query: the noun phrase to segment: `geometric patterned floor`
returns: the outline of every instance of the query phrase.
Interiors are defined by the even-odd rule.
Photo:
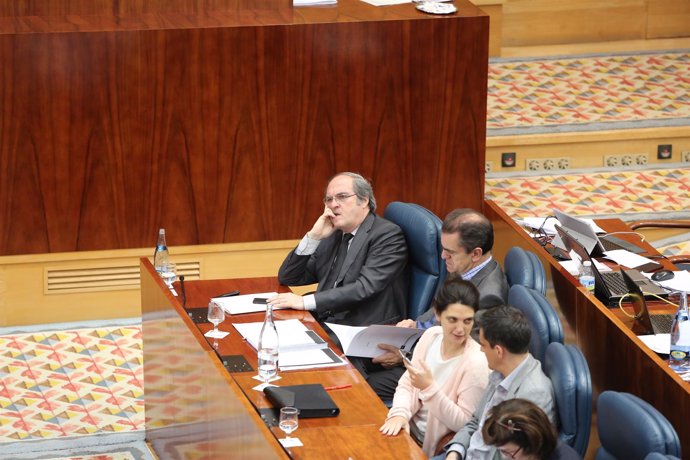
[[[579,130],[613,129],[622,124],[629,128],[639,124],[650,126],[690,125],[690,52],[684,50],[676,52],[622,55],[586,56],[532,60],[496,59],[490,63],[487,108],[487,126],[489,135],[523,134],[541,132],[552,132],[567,128]]]
[[[602,218],[614,216],[627,220],[640,220],[649,218],[690,219],[690,168],[676,168],[635,171],[588,172],[580,174],[559,174],[536,176],[487,177],[485,183],[485,197],[496,202],[513,220],[552,215],[552,208],[575,215]],[[671,245],[656,248],[665,255],[690,254],[690,238]]]
[[[0,336],[0,443],[43,440],[67,437],[71,438],[97,434],[131,432],[144,429],[143,364],[141,329],[140,325],[129,325],[44,332],[20,333]],[[0,455],[3,449],[0,444]]]

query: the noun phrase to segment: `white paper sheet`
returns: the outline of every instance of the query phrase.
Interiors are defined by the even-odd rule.
[[[327,348],[327,343],[314,332],[309,329],[297,319],[275,321],[275,323],[278,334],[279,347],[281,352],[291,350],[303,350],[313,348],[317,349],[322,348]],[[232,323],[236,329],[247,341],[254,349],[258,349],[259,335],[264,322],[254,322],[250,323]]]
[[[605,257],[615,262],[619,265],[626,267],[633,268],[638,267],[647,263],[651,263],[655,261],[623,249],[619,250],[613,250],[604,252]]]
[[[356,327],[330,323],[326,323],[329,327],[337,336],[347,356],[367,357],[372,358],[382,354],[386,351],[378,347],[378,344],[386,344],[401,348],[404,346],[406,351],[410,351],[416,341],[424,331],[422,329],[399,327],[387,325],[374,325],[366,327]]]
[[[276,296],[278,292],[266,292],[264,293],[259,293],[229,297],[213,298],[212,300],[221,306],[225,312],[231,315],[258,312],[266,312],[266,304],[257,304],[253,303],[255,298],[270,298]]]

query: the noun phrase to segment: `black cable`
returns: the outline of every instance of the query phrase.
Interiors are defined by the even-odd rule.
[[[182,299],[182,305],[184,309],[186,306],[186,293],[185,289],[184,280],[185,279],[184,275],[180,275],[179,278],[180,284],[180,288]]]

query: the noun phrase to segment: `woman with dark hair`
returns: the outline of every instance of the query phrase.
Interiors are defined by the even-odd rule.
[[[421,445],[426,455],[431,458],[440,439],[447,434],[458,430],[470,419],[481,398],[488,383],[489,370],[485,355],[481,351],[479,345],[470,335],[479,302],[479,292],[473,284],[458,278],[446,281],[434,299],[433,308],[440,324],[425,331],[416,346],[411,361],[405,360],[406,371],[400,378],[388,416],[380,430],[384,435],[395,436],[403,429],[409,432]]]
[[[496,446],[504,459],[529,460],[580,460],[581,458],[576,451],[559,439],[557,431],[542,409],[530,401],[523,399],[508,399],[494,406],[482,429],[482,434],[486,444]]]

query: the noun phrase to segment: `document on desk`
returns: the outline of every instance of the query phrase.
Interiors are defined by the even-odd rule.
[[[293,6],[311,6],[332,5],[337,4],[337,0],[293,0]]]
[[[328,347],[327,343],[314,331],[309,329],[297,319],[275,321],[276,328],[278,333],[278,339],[281,354],[288,351],[300,351],[316,349],[323,349]],[[250,323],[233,323],[233,325],[243,338],[256,350],[258,347],[259,337],[263,322],[254,322]]]
[[[385,6],[403,4],[407,3],[411,3],[411,1],[409,0],[361,0],[364,2],[370,4],[374,6]]]
[[[648,263],[653,263],[654,261],[645,257],[639,255],[623,249],[613,250],[604,252],[605,257],[615,262],[619,265],[626,267],[632,268],[636,268],[644,265]]]
[[[293,351],[285,351],[281,348],[279,355],[279,368],[282,370],[291,370],[330,367],[345,365],[346,361],[329,348],[313,349],[305,349]]]
[[[673,291],[677,291],[690,292],[690,272],[683,270],[674,271],[674,277],[670,279],[662,281],[656,281],[656,283],[667,289]],[[644,273],[644,275],[651,278],[651,274]]]
[[[366,357],[372,358],[380,355],[386,351],[378,347],[378,344],[388,344],[407,351],[410,351],[418,339],[423,333],[423,329],[400,327],[389,325],[374,325],[366,327],[356,327],[330,323],[326,323],[329,328],[336,334],[342,346],[346,356]]]
[[[232,315],[257,312],[266,312],[266,303],[255,303],[255,299],[267,299],[276,296],[278,292],[266,292],[264,293],[260,293],[244,295],[240,295],[231,297],[220,297],[210,299],[222,307],[225,312]]]

